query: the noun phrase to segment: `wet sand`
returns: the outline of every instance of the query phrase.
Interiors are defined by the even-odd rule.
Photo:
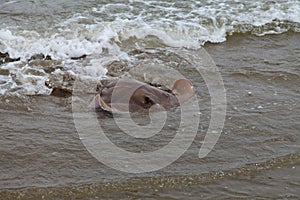
[[[210,100],[207,89],[199,79],[190,72],[189,77],[195,84],[203,114],[197,137],[186,153],[173,164],[157,172],[141,174],[127,174],[113,170],[100,163],[88,153],[82,144],[75,129],[69,99],[47,96],[30,96],[19,99],[14,97],[1,97],[0,116],[1,121],[0,130],[1,134],[0,147],[1,156],[0,165],[0,199],[51,199],[88,198],[95,199],[110,198],[117,199],[121,198],[136,199],[144,198],[155,199],[198,199],[199,197],[219,199],[230,198],[280,198],[295,199],[300,195],[297,189],[300,183],[298,176],[300,164],[299,150],[300,138],[300,108],[299,104],[300,96],[300,48],[297,44],[300,40],[300,34],[286,32],[286,34],[258,37],[251,35],[236,35],[229,37],[227,42],[219,44],[206,44],[205,48],[210,54],[221,72],[227,92],[228,110],[224,130],[215,148],[207,157],[200,160],[197,156],[202,140],[208,125],[210,108],[209,104]],[[100,121],[107,126],[108,136],[122,147],[135,151],[143,145],[134,143],[116,133],[113,120],[105,115]],[[166,144],[172,135],[156,141],[157,146]]]

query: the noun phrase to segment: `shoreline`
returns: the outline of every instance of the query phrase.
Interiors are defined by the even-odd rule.
[[[3,197],[6,199],[18,199],[21,195],[23,199],[42,198],[46,197],[47,199],[58,198],[94,198],[104,194],[108,196],[112,192],[117,196],[123,192],[135,192],[146,189],[149,190],[161,191],[176,190],[204,184],[209,184],[222,181],[231,180],[238,178],[242,179],[250,176],[262,174],[272,171],[281,170],[287,170],[293,172],[300,167],[300,153],[299,153],[268,160],[269,162],[248,164],[245,166],[227,171],[222,171],[212,172],[208,174],[201,174],[194,176],[155,177],[135,178],[124,182],[94,183],[77,184],[64,186],[53,186],[39,187],[35,186],[23,188],[14,188],[0,189],[0,198]],[[251,197],[263,197],[255,195]]]

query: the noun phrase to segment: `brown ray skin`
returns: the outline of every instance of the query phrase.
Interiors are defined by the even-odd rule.
[[[193,87],[191,82],[185,79],[179,79],[174,82],[173,88],[171,92],[164,91],[152,86],[138,81],[133,79],[129,79],[125,80],[117,81],[112,82],[105,86],[100,93],[96,95],[92,103],[96,107],[94,108],[102,109],[106,111],[112,112],[111,104],[111,100],[113,92],[118,101],[117,105],[114,104],[115,112],[144,112],[149,110],[152,105],[157,104],[168,110],[172,108],[177,107],[182,103],[186,101],[194,95]],[[126,102],[128,92],[126,92],[132,88],[137,88],[130,97],[129,106]]]

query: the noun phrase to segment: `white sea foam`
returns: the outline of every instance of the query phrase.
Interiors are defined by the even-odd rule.
[[[128,56],[122,52],[117,44],[119,39],[116,32],[111,31],[110,27],[106,27],[102,25],[89,25],[75,26],[72,24],[68,27],[61,27],[53,33],[49,32],[39,33],[36,31],[27,31],[16,29],[0,29],[0,52],[7,52],[11,58],[20,58],[21,61],[17,62],[3,64],[0,68],[9,70],[11,76],[0,76],[0,91],[2,95],[7,94],[24,94],[28,95],[41,94],[50,94],[52,90],[45,86],[45,82],[49,79],[50,74],[44,72],[37,75],[27,74],[25,72],[28,67],[27,62],[33,55],[40,54],[49,55],[54,60],[60,61],[64,71],[75,76],[87,76],[93,78],[97,77],[100,78],[105,75],[107,71],[102,65],[112,60],[128,59]],[[79,57],[83,55],[87,55],[96,59],[91,59],[86,63],[72,60],[73,57]],[[104,50],[108,54],[105,56],[102,55]],[[40,66],[34,66],[36,71]],[[51,75],[55,75],[56,71]]]
[[[290,29],[299,26],[300,20],[300,2],[294,0],[273,2],[259,1],[226,1],[220,0],[203,3],[196,1],[190,1],[182,6],[176,1],[172,2],[156,1],[136,1],[132,0],[129,5],[120,3],[114,4],[105,4],[99,3],[99,7],[94,7],[85,12],[76,14],[72,17],[62,21],[46,30],[28,30],[24,27],[14,28],[4,28],[0,29],[0,51],[9,53],[11,57],[19,57],[24,60],[29,59],[32,55],[40,53],[51,56],[56,59],[66,59],[83,55],[101,54],[104,49],[108,49],[109,53],[116,55],[123,53],[121,49],[123,41],[133,38],[143,39],[149,36],[154,36],[160,39],[166,45],[176,47],[184,47],[199,48],[205,41],[216,42],[224,42],[227,35],[236,32],[241,32],[248,31],[258,35],[282,33]],[[284,24],[285,20],[291,23],[296,23],[290,27]],[[259,29],[255,27],[263,27]]]
[[[262,36],[266,34],[279,34],[290,30],[295,31],[300,31],[300,1],[292,0],[271,2],[267,1],[247,1],[237,0],[225,1],[221,0],[211,1],[200,1],[192,0],[188,2],[176,1],[167,2],[155,0],[149,1],[132,0],[127,4],[122,3],[114,4],[100,3],[84,11],[55,23],[51,22],[52,26],[38,29],[27,27],[29,21],[24,21],[25,26],[8,26],[0,28],[0,52],[8,52],[11,58],[20,58],[22,62],[5,64],[0,67],[5,68],[19,80],[18,85],[11,76],[0,76],[0,94],[6,93],[8,89],[24,87],[24,94],[49,94],[49,89],[42,83],[49,78],[49,74],[32,75],[23,73],[27,60],[36,54],[50,55],[52,59],[62,61],[63,70],[81,76],[87,76],[92,78],[104,76],[107,72],[104,66],[112,60],[125,60],[130,61],[131,57],[126,52],[142,45],[147,46],[151,37],[158,39],[162,45],[174,47],[181,47],[198,48],[206,42],[225,42],[227,36],[237,32],[246,32]],[[89,59],[84,63],[70,58],[87,55]]]

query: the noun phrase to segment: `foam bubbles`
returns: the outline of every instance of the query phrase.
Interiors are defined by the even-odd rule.
[[[31,74],[26,73],[28,61],[35,54],[49,55],[53,60],[61,62],[60,69],[76,76],[84,76],[92,78],[101,78],[107,73],[106,64],[114,60],[124,60],[129,61],[133,58],[126,53],[141,46],[146,48],[150,45],[156,45],[174,47],[186,47],[195,49],[199,48],[206,42],[218,43],[226,41],[227,36],[237,32],[245,32],[262,36],[266,34],[279,34],[290,30],[300,32],[300,1],[294,0],[264,1],[221,0],[209,1],[202,1],[192,0],[188,2],[180,1],[165,1],[155,0],[149,1],[131,0],[127,4],[120,2],[116,4],[102,2],[94,3],[90,5],[84,4],[89,9],[84,9],[80,6],[73,16],[59,16],[55,22],[51,16],[43,24],[49,24],[49,27],[43,26],[37,28],[26,19],[23,23],[14,23],[3,26],[0,30],[0,51],[4,53],[8,52],[11,58],[20,58],[21,62],[7,63],[0,66],[11,71],[9,76],[0,75],[0,94],[5,94],[9,91],[22,91],[26,94],[48,94],[52,91],[45,86],[45,81],[54,74],[49,73]],[[87,56],[84,61],[72,59]],[[41,69],[36,65],[33,70]]]

